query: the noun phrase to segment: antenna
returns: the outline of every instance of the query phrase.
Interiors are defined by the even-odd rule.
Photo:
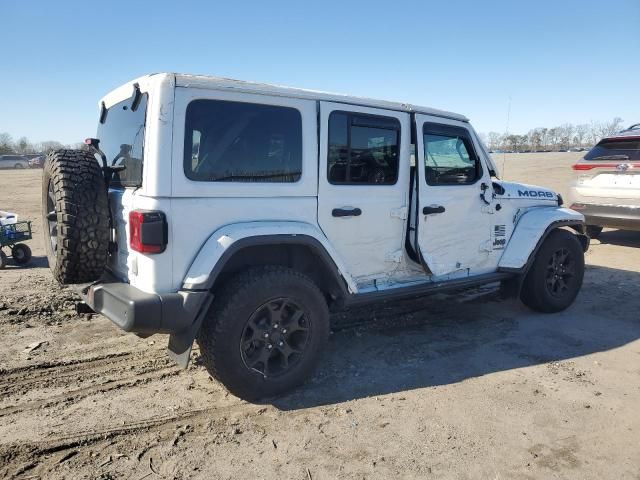
[[[508,135],[509,131],[510,118],[511,104],[511,96],[508,97],[508,102],[507,117],[506,121],[505,140]],[[503,162],[501,172],[502,178],[506,180],[506,171],[505,167],[506,163],[506,151],[503,150]]]

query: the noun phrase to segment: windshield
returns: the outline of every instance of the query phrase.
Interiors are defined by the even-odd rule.
[[[109,165],[124,165],[125,169],[115,173],[110,186],[118,188],[141,186],[142,182],[144,135],[147,104],[147,93],[141,95],[138,105],[134,105],[134,97],[115,104],[108,109],[104,115],[104,121],[98,125],[97,137],[100,141],[100,148],[105,154]]]
[[[601,160],[622,161],[629,160],[636,161],[640,160],[640,137],[638,138],[615,138],[603,140],[590,150],[584,157],[585,160]]]

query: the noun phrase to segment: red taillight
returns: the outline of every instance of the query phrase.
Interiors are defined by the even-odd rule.
[[[129,213],[129,243],[132,250],[142,253],[161,253],[165,250],[167,243],[167,225],[166,218],[163,212],[153,211],[134,210]]]
[[[585,171],[597,168],[614,168],[615,170],[615,164],[597,164],[593,163],[595,164],[574,164],[572,167],[573,170],[581,171]]]
[[[616,163],[584,163],[574,164],[572,167],[573,170],[580,171],[585,171],[598,168],[602,168],[612,170],[616,170],[616,167],[621,164],[625,164],[629,166],[626,168],[635,169],[640,168],[640,163],[628,163],[623,161]]]

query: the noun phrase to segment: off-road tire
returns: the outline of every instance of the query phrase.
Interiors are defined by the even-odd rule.
[[[300,272],[281,266],[255,267],[240,273],[228,280],[216,296],[197,338],[204,364],[210,374],[226,387],[229,392],[244,400],[253,401],[282,394],[301,384],[310,376],[327,344],[330,328],[328,306],[322,293],[312,280]],[[261,373],[252,370],[246,365],[241,349],[241,341],[245,327],[254,313],[271,300],[283,297],[293,300],[302,308],[311,333],[301,358],[291,369],[279,376],[265,378]]]
[[[0,250],[0,270],[4,269],[6,266],[8,262],[8,258],[4,252]]]
[[[62,284],[84,283],[97,280],[103,273],[107,257],[109,234],[109,209],[104,177],[94,155],[84,150],[58,150],[48,154],[44,165],[42,191],[43,228],[45,239],[45,246],[50,267],[55,278]],[[57,249],[52,246],[47,204],[50,184],[52,188],[52,198],[49,205],[53,203],[57,229]]]
[[[589,238],[593,239],[597,239],[600,235],[603,229],[603,227],[595,225],[587,225],[586,228],[586,233]]]
[[[30,261],[32,257],[32,253],[30,247],[25,244],[20,243],[13,246],[11,251],[13,260],[19,265],[25,265]]]
[[[584,253],[582,247],[576,235],[566,230],[556,229],[550,233],[536,254],[534,261],[523,282],[520,298],[525,305],[534,310],[545,313],[554,313],[564,310],[573,303],[581,287],[584,274]],[[565,292],[557,296],[552,294],[548,285],[548,278],[553,255],[561,249],[565,250],[569,253],[572,264],[573,276],[566,281],[567,287]]]

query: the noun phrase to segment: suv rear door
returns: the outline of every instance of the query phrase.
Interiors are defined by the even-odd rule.
[[[408,203],[409,177],[410,119],[409,113],[326,102],[320,102],[320,152],[318,194],[318,221],[321,228],[339,254],[358,283],[363,287],[384,276],[402,260],[405,222]]]
[[[418,176],[418,245],[426,267],[435,276],[447,275],[458,271],[460,275],[482,273],[495,270],[490,252],[492,217],[487,214],[493,211],[480,197],[485,187],[487,201],[491,200],[491,181],[488,169],[480,160],[481,151],[466,123],[433,116],[416,114],[416,136]]]

